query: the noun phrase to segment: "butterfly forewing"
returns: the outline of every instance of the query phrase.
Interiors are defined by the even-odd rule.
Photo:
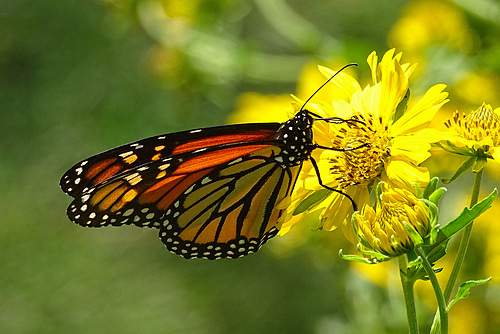
[[[171,156],[210,147],[233,143],[267,139],[271,138],[279,127],[279,123],[265,123],[263,124],[255,124],[233,125],[200,129],[180,132],[151,137],[135,142],[117,147],[91,157],[76,164],[65,173],[61,179],[60,184],[62,190],[70,196],[75,197],[92,187],[125,171]]]

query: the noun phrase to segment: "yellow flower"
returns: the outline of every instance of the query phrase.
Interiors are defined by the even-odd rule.
[[[375,211],[372,207],[365,205],[361,213],[356,213],[353,218],[353,223],[359,242],[359,247],[361,251],[373,251],[389,257],[396,256],[406,253],[414,248],[430,231],[430,216],[426,205],[418,199],[408,190],[395,188],[391,188],[384,184],[380,198]],[[414,240],[417,233],[421,240]]]
[[[491,106],[483,103],[481,107],[467,115],[464,113],[460,114],[458,111],[453,114],[453,117],[445,122],[445,125],[449,130],[445,136],[446,144],[441,146],[446,150],[463,155],[481,156],[492,159],[500,163],[500,108],[493,110]]]
[[[441,48],[445,46],[449,48],[463,53],[471,50],[475,42],[473,33],[472,33],[466,18],[460,10],[452,4],[448,2],[436,0],[411,1],[405,9],[402,15],[392,28],[388,36],[389,44],[396,46],[401,49],[414,61],[424,62],[428,48],[434,45]]]
[[[281,95],[264,95],[256,93],[244,93],[239,98],[237,104],[237,110],[229,116],[229,123],[242,123],[265,122],[286,122],[289,118],[289,114],[293,111],[290,105],[290,96],[285,94]]]
[[[418,166],[430,156],[431,143],[439,141],[441,137],[438,131],[427,128],[433,117],[443,104],[447,102],[447,93],[443,91],[446,86],[441,84],[431,87],[419,101],[409,107],[404,114],[395,114],[408,90],[408,80],[415,66],[400,63],[402,53],[394,55],[394,50],[390,50],[383,57],[379,64],[375,51],[368,58],[368,63],[371,68],[373,83],[363,89],[357,81],[345,73],[338,74],[332,81],[332,85],[338,88],[331,101],[318,104],[308,104],[306,108],[322,117],[340,117],[344,119],[357,118],[361,123],[350,122],[339,125],[319,121],[314,123],[314,139],[320,145],[339,149],[353,149],[345,152],[316,149],[312,154],[318,165],[322,181],[326,185],[337,189],[347,194],[360,206],[369,203],[369,194],[372,186],[382,180],[394,187],[410,187],[414,182],[424,186],[429,180],[428,169]],[[352,205],[346,197],[338,193],[332,192],[312,209],[323,209],[320,216],[325,230],[333,230],[343,222],[346,234],[352,242],[355,238],[347,218],[352,211]],[[284,234],[297,219],[286,222],[296,209],[293,205],[301,202],[322,188],[313,169],[305,165],[297,183],[293,201],[280,233]],[[326,77],[331,77],[334,72],[326,68],[319,68]],[[300,109],[301,103],[296,103],[295,108]]]

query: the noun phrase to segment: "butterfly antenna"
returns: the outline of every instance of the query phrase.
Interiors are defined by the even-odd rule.
[[[301,111],[303,111],[306,105],[321,89],[325,86],[337,75],[345,69],[351,66],[358,66],[358,64],[356,63],[351,63],[344,66],[340,69],[334,74],[316,90],[304,103],[300,110]],[[319,116],[313,113],[309,112],[312,115],[316,117],[320,117]]]

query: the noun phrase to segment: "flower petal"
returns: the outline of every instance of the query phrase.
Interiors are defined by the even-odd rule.
[[[447,99],[448,93],[443,91],[447,86],[443,84],[437,84],[429,89],[421,99],[393,124],[390,134],[393,137],[414,132],[423,128],[429,124],[438,110],[448,101]]]
[[[393,157],[403,156],[406,157],[416,164],[420,164],[431,156],[429,150],[431,147],[430,143],[426,140],[419,138],[415,136],[401,136],[393,139],[390,152]]]
[[[350,101],[351,96],[358,90],[362,89],[361,88],[358,82],[353,77],[346,73],[334,71],[326,67],[318,66],[320,72],[328,79],[335,75],[335,77],[330,81],[331,85],[328,85],[332,95],[332,100],[340,99],[341,100]]]
[[[386,168],[386,172],[389,180],[394,183],[398,187],[407,188],[411,186],[411,184],[415,182],[421,185],[428,183],[430,179],[430,175],[427,168],[415,166],[405,161],[391,158],[388,163]]]

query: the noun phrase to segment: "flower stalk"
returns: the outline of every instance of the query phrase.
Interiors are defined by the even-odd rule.
[[[415,251],[422,261],[422,265],[430,281],[437,299],[438,307],[438,311],[440,320],[441,334],[445,334],[448,333],[448,315],[446,309],[446,302],[441,288],[438,280],[435,274],[434,270],[426,257],[423,253],[420,248],[416,248]]]
[[[415,281],[409,278],[408,273],[408,263],[407,256],[403,255],[398,257],[399,270],[403,293],[405,304],[408,323],[409,329],[409,334],[418,334],[419,332],[418,322],[415,304],[414,293],[414,285]]]
[[[473,225],[473,222],[464,228],[464,229],[455,261],[454,265],[445,289],[444,296],[447,303],[450,298],[463,263],[466,255],[471,237]],[[476,173],[469,207],[474,206],[478,201],[481,182],[483,170]]]

